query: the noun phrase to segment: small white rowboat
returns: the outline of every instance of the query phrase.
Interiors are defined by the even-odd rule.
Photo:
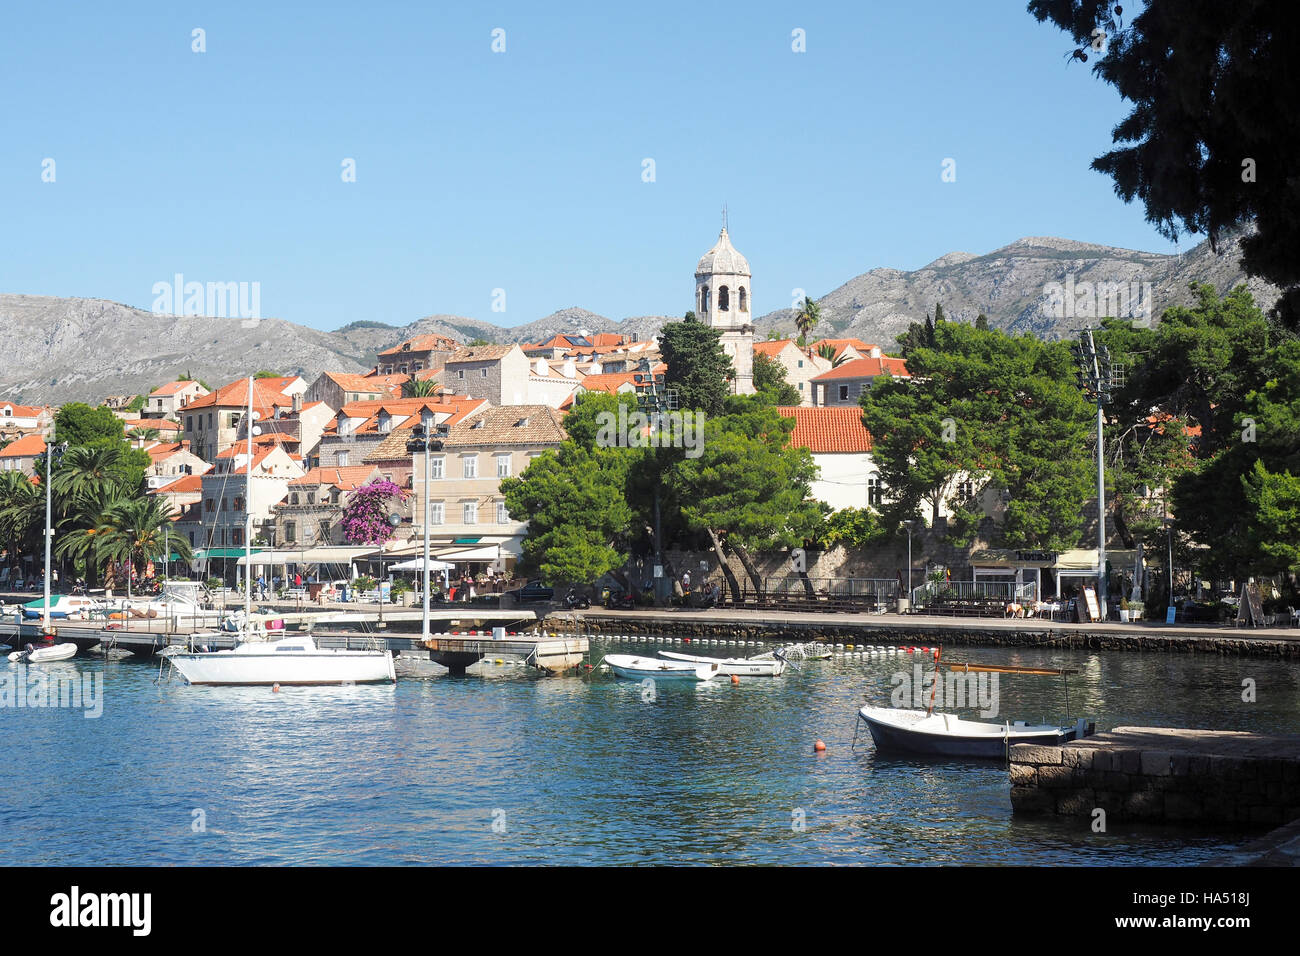
[[[73,657],[77,652],[77,647],[75,643],[68,642],[59,644],[37,647],[28,644],[26,649],[8,654],[8,658],[11,663],[42,663],[65,660]]]
[[[656,680],[677,679],[704,682],[722,675],[717,663],[698,663],[637,657],[630,655],[607,655],[603,660],[617,676],[628,679],[642,680],[648,678]]]
[[[658,656],[674,661],[687,662],[699,664],[717,664],[719,673],[724,676],[732,675],[739,676],[780,676],[785,669],[786,661],[778,657],[767,659],[745,659],[737,658],[721,659],[660,650]]]

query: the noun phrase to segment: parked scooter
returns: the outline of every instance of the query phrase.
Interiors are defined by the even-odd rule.
[[[590,598],[584,595],[578,595],[575,588],[571,587],[568,592],[564,600],[565,607],[569,610],[578,609],[589,609],[591,605]]]

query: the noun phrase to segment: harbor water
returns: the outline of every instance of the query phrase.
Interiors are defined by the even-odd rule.
[[[857,864],[1198,865],[1260,833],[1113,824],[1099,834],[1085,820],[1012,817],[1007,770],[1001,763],[884,758],[854,719],[862,703],[886,704],[922,655],[855,654],[789,668],[784,676],[702,685],[658,681],[653,689],[603,676],[537,677],[519,664],[484,662],[464,677],[403,678],[395,685],[324,688],[217,688],[158,681],[159,663],[92,654],[42,667],[44,673],[102,687],[102,714],[87,718],[85,707],[16,706],[12,690],[22,665],[3,664],[12,692],[0,708],[6,743],[0,762],[0,865]],[[987,663],[1077,667],[1069,686],[1070,719],[1087,714],[1101,730],[1124,724],[1300,734],[1300,664],[1243,658],[1008,649],[947,649],[944,656]],[[1061,678],[1000,675],[997,719],[1062,721],[1066,716]],[[591,655],[687,649],[678,641],[595,641]],[[698,653],[755,653],[705,646]]]

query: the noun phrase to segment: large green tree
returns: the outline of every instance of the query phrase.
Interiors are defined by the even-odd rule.
[[[809,491],[817,470],[807,449],[790,447],[789,438],[795,424],[757,396],[734,396],[727,400],[724,415],[707,421],[701,454],[693,458],[682,454],[666,477],[666,483],[673,489],[686,527],[709,536],[736,599],[740,599],[739,584],[726,566],[724,546],[737,554],[756,590],[764,587],[751,551],[758,549],[796,546],[814,537],[820,528],[822,512]]]
[[[688,312],[682,322],[666,323],[660,333],[661,355],[666,365],[665,388],[676,390],[680,408],[702,410],[711,416],[720,414],[729,391],[728,380],[735,375],[732,363],[720,344],[721,332],[698,321],[693,312]]]
[[[1295,70],[1295,51],[1300,45],[1300,25],[1292,4],[1266,0],[1146,0],[1125,19],[1118,0],[1030,0],[1027,10],[1041,22],[1050,21],[1068,33],[1078,46],[1073,57],[1093,64],[1093,72],[1132,105],[1130,113],[1111,132],[1116,148],[1093,160],[1092,167],[1113,178],[1117,195],[1144,203],[1147,219],[1173,240],[1183,232],[1207,235],[1214,245],[1225,231],[1252,222],[1257,230],[1242,240],[1243,264],[1249,274],[1261,277],[1284,289],[1277,309],[1293,329],[1300,325],[1300,182],[1292,169],[1300,149],[1300,71]]]
[[[1079,536],[1080,506],[1089,494],[1088,406],[1074,382],[1073,359],[1064,343],[1045,343],[1031,336],[1013,336],[956,322],[935,322],[933,348],[919,345],[908,352],[909,378],[881,378],[861,398],[864,425],[872,432],[875,458],[891,501],[885,509],[891,520],[912,517],[925,503],[936,520],[941,502],[952,497],[959,482],[990,483],[1002,492],[1005,506],[998,535],[1008,546],[1062,548],[1074,546]],[[973,501],[957,523],[966,535],[975,512]]]

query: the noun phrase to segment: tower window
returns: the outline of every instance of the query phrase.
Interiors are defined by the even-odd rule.
[[[739,311],[744,312],[748,312],[747,293],[745,287],[741,286],[738,290],[739,306]]]
[[[700,289],[700,310],[702,314],[708,314],[710,307],[709,287],[705,286]]]
[[[718,305],[718,311],[729,311],[729,291],[728,287],[724,285],[719,288]]]

